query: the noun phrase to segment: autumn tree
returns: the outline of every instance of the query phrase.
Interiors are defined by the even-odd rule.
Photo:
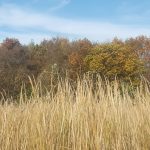
[[[150,80],[150,38],[149,38],[145,36],[139,36],[135,38],[131,38],[125,41],[126,44],[131,46],[138,55],[140,59],[144,62],[144,65],[146,70],[145,74],[146,78]]]
[[[80,75],[84,73],[85,72],[84,59],[88,54],[90,50],[93,46],[91,42],[89,40],[85,39],[81,40],[79,40],[72,43],[72,50],[70,51],[73,51],[69,54],[68,59],[69,67],[71,76],[73,76],[73,78],[76,78],[77,75]]]
[[[22,46],[18,40],[16,39],[14,39],[6,38],[1,45],[0,50],[0,91],[5,91],[7,94],[15,96],[19,94],[20,92],[21,87],[24,81],[24,84],[27,80],[26,79],[28,72],[27,74],[26,63],[27,57],[28,54],[26,46]]]
[[[36,44],[33,42],[28,45],[22,45],[17,39],[11,38],[6,38],[0,46],[0,92],[4,90],[11,95],[18,95],[21,87],[24,82],[27,86],[27,89],[30,90],[28,76],[34,76],[35,80],[37,81],[41,80],[44,87],[50,88],[51,81],[51,77],[53,77],[53,83],[57,85],[58,76],[65,77],[66,71],[73,81],[77,78],[78,75],[82,77],[84,73],[88,72],[92,72],[106,77],[111,80],[114,80],[116,76],[119,80],[127,81],[132,80],[136,84],[138,84],[140,74],[142,74],[145,67],[146,71],[145,76],[150,79],[150,42],[150,38],[143,36],[141,36],[136,38],[132,38],[125,41],[115,38],[109,43],[93,43],[86,39],[78,40],[74,41],[70,41],[64,38],[53,38],[49,40],[44,40],[40,43]]]
[[[22,65],[26,63],[25,60],[26,62],[27,52],[26,54],[27,50],[26,52],[25,47],[23,47],[17,39],[12,39],[6,38],[6,40],[4,40],[1,46],[0,51],[0,59],[1,63],[4,63],[2,64],[6,66],[4,67],[17,67],[17,66],[22,64]]]
[[[130,78],[136,85],[139,81],[139,77],[143,72],[143,63],[139,58],[135,52],[132,48],[132,47],[125,45],[113,43],[109,43],[105,44],[101,44],[94,47],[86,57],[84,60],[84,63],[85,61],[87,71],[92,71],[90,72],[98,73],[102,76],[104,76],[108,78],[109,80],[113,80],[117,77],[119,79],[126,81],[130,81]]]

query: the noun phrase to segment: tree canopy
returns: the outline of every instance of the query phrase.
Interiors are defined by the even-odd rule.
[[[103,43],[93,43],[87,39],[82,39],[73,41],[63,38],[53,38],[50,40],[44,40],[40,43],[36,44],[33,42],[27,45],[23,45],[16,39],[11,38],[7,38],[1,43],[0,48],[0,92],[4,91],[12,95],[17,95],[20,91],[22,84],[26,84],[27,88],[29,85],[28,76],[34,76],[35,80],[41,79],[46,87],[50,82],[50,77],[55,73],[64,78],[66,71],[70,79],[75,80],[79,76],[83,76],[85,73],[90,72],[95,73],[108,78],[111,82],[116,78],[125,82],[133,81],[137,86],[140,80],[140,76],[143,75],[150,81],[150,38],[144,36],[140,36],[135,38],[130,38],[124,41],[116,38],[111,42]]]

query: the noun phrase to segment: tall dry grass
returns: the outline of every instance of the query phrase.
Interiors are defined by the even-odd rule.
[[[80,79],[77,83],[76,89],[73,89],[68,80],[60,82],[54,94],[53,89],[44,96],[39,96],[40,88],[34,87],[32,98],[28,99],[21,95],[19,104],[4,102],[6,103],[0,105],[0,149],[3,150],[114,150],[150,150],[150,91],[146,85],[144,92],[142,86],[135,91],[134,95],[130,96],[127,89],[122,87],[122,91],[119,90],[117,80],[114,84],[106,83],[105,87],[99,78],[95,86],[90,79],[83,79],[81,82]]]

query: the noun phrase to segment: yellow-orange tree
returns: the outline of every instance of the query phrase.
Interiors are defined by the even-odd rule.
[[[114,43],[105,43],[107,44],[102,44],[95,46],[85,58],[84,61],[87,71],[92,71],[90,72],[98,73],[101,75],[106,77],[110,80],[114,80],[116,77],[124,81],[128,81],[132,80],[134,84],[138,84],[140,75],[142,74],[144,70],[144,66],[142,61],[140,59],[135,51],[129,45]]]

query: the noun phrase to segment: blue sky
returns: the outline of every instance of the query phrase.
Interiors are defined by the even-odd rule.
[[[49,39],[52,37],[58,36],[65,37],[71,39],[76,39],[85,37],[93,41],[108,41],[117,36],[119,38],[125,39],[132,36],[133,37],[143,34],[149,36],[150,34],[150,18],[149,20],[150,12],[150,1],[146,0],[140,1],[142,0],[0,0],[0,42],[7,37],[12,37],[17,38],[23,43],[28,43],[32,40],[39,42],[43,39]]]

